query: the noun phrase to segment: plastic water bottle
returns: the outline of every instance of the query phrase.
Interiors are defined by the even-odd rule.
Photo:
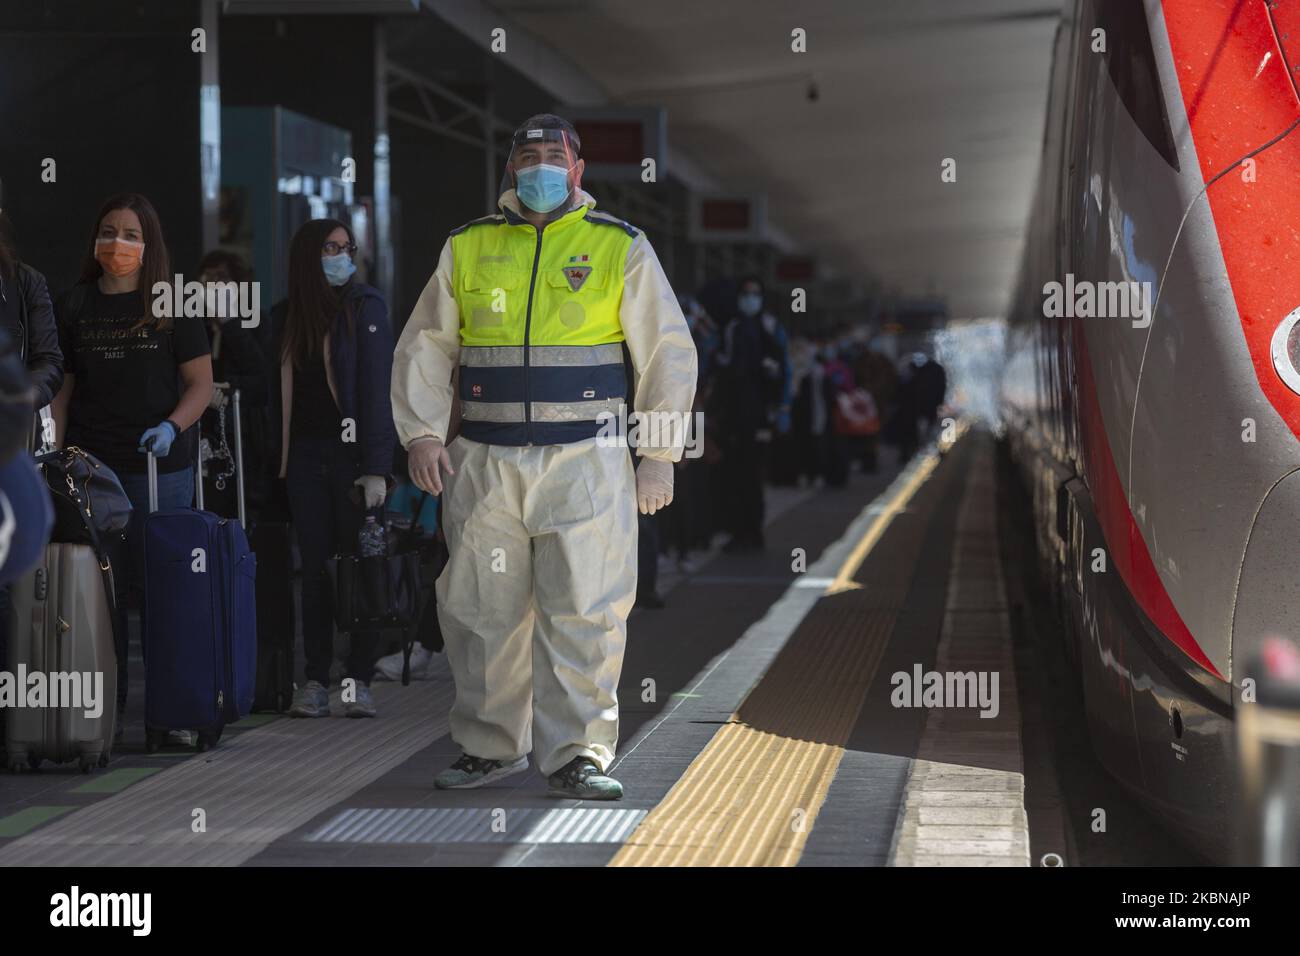
[[[384,526],[378,522],[374,516],[367,516],[363,525],[358,534],[358,555],[363,557],[383,556],[387,551],[386,534]]]

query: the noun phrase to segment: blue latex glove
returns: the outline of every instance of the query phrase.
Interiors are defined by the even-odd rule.
[[[158,425],[145,431],[141,437],[139,451],[144,452],[151,450],[156,457],[161,458],[168,454],[177,435],[176,427],[169,421],[164,421]]]

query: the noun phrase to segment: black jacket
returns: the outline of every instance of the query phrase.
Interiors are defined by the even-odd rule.
[[[764,355],[764,337],[760,322],[757,318],[736,316],[723,328],[722,345],[715,359],[715,382],[712,411],[717,427],[715,433],[723,436],[724,444],[743,444],[752,442],[757,431],[769,425],[763,361]]]
[[[270,376],[269,363],[252,329],[243,328],[237,319],[222,325],[220,351],[213,356],[213,372],[214,382],[224,382],[240,390],[242,402],[245,408],[266,406],[269,399],[268,383]],[[210,325],[207,330],[210,347],[214,342],[214,333]]]
[[[388,317],[386,304],[378,290],[359,282],[350,282],[344,289],[342,302],[354,315],[353,335],[348,333],[343,307],[334,316],[331,327],[330,363],[341,415],[356,422],[356,441],[352,446],[360,475],[390,476],[393,472],[394,452],[398,446],[390,395],[391,373],[395,343]],[[282,415],[280,351],[287,311],[286,301],[277,304],[271,311],[271,334],[269,395],[271,432],[268,444],[273,450],[273,466],[278,470],[281,455]]]
[[[50,403],[63,384],[63,358],[59,345],[53,308],[44,277],[30,266],[19,264],[16,275],[9,278],[0,273],[0,319],[6,332],[11,336],[30,374],[35,391],[35,408],[39,409]]]
[[[17,453],[26,447],[29,439],[33,434],[35,407],[32,400],[33,390],[16,343],[6,330],[0,327],[0,466],[7,464]]]
[[[272,478],[266,458],[267,446],[270,368],[256,335],[257,329],[244,328],[237,318],[222,325],[220,344],[213,352],[213,382],[228,384],[240,392],[242,444],[247,503],[251,510],[258,510],[264,501],[267,481]],[[209,408],[202,417],[202,434],[220,444],[220,414]],[[228,408],[226,416],[226,442],[233,451],[235,446],[233,419]],[[233,514],[235,510],[226,502],[221,502],[216,513]],[[214,331],[209,323],[207,330],[210,346],[214,341]],[[208,493],[218,500],[222,493],[214,487]]]

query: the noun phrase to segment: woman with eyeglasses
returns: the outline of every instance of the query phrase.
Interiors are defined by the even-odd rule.
[[[308,221],[297,232],[290,243],[288,304],[283,321],[274,331],[274,366],[280,382],[270,393],[280,425],[280,477],[285,479],[289,505],[302,562],[302,597],[306,682],[295,691],[290,716],[309,718],[329,716],[329,692],[334,632],[332,598],[326,563],[334,554],[354,552],[365,513],[376,513],[385,500],[396,440],[389,397],[394,340],[384,300],[376,289],[354,280],[356,244],[349,227],[334,219]],[[376,711],[368,684],[373,672],[378,633],[353,633],[346,676],[355,679],[355,700],[344,700],[348,717],[374,717]]]
[[[111,197],[99,210],[86,246],[80,281],[54,304],[64,364],[64,381],[52,405],[59,446],[80,446],[114,470],[134,508],[126,530],[126,547],[114,562],[114,580],[118,595],[118,739],[122,736],[127,688],[126,597],[131,591],[140,596],[142,618],[148,612],[144,604],[144,520],[149,512],[146,449],[158,456],[158,507],[163,510],[189,507],[195,489],[196,424],[212,395],[213,377],[208,343],[201,319],[189,316],[157,317],[152,307],[155,283],[171,284],[173,275],[159,217],[149,199],[135,193]],[[188,744],[188,731],[172,731],[169,738],[172,743]]]

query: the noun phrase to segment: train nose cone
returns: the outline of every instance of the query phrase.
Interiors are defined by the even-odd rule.
[[[1300,555],[1300,472],[1294,472],[1278,483],[1266,497],[1253,524],[1240,574],[1233,620],[1231,681],[1238,686],[1247,677],[1248,662],[1259,659],[1267,638],[1272,634],[1300,640],[1300,574],[1296,573],[1297,559]]]

